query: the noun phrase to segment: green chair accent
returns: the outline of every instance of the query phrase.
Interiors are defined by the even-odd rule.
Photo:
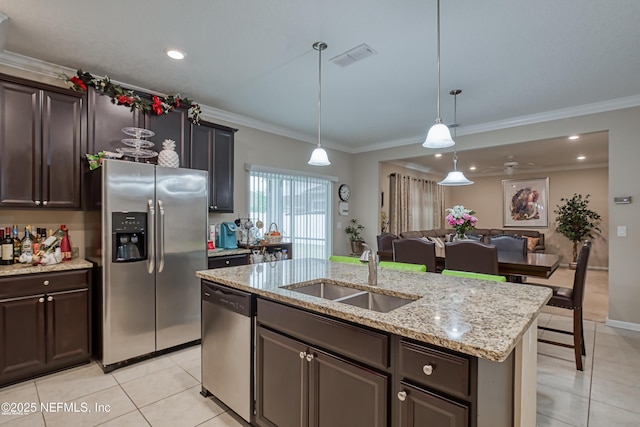
[[[500,282],[505,282],[507,281],[505,276],[494,275],[479,273],[470,272],[444,269],[442,272],[442,275],[468,278],[493,281]]]
[[[378,265],[382,268],[388,268],[400,270],[419,272],[426,272],[427,270],[425,265],[405,263],[399,262],[385,261],[381,261]]]
[[[345,263],[356,264],[364,265],[366,263],[360,262],[360,261],[358,257],[341,256],[331,255],[329,258],[330,261]]]

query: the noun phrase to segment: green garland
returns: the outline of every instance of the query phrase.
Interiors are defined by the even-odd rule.
[[[139,97],[133,90],[125,89],[114,83],[106,76],[100,79],[96,78],[89,73],[78,69],[76,75],[72,77],[61,75],[61,78],[73,85],[72,89],[79,91],[85,92],[88,87],[92,87],[97,91],[110,97],[113,104],[128,106],[132,111],[139,110],[148,114],[162,115],[167,113],[183,104],[189,105],[188,117],[196,124],[199,124],[201,111],[200,106],[187,98],[182,98],[179,94],[162,97],[153,95],[151,100]]]

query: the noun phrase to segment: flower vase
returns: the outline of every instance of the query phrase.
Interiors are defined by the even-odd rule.
[[[457,233],[453,235],[452,240],[453,241],[467,240],[467,238],[465,234],[463,233]]]

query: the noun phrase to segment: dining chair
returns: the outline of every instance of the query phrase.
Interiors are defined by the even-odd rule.
[[[359,264],[363,265],[366,264],[362,262],[356,257],[343,256],[331,255],[329,258],[330,261],[337,262],[353,264]]]
[[[586,279],[587,266],[591,247],[591,241],[585,241],[582,246],[579,253],[572,288],[561,287],[548,284],[530,283],[527,284],[550,288],[553,292],[552,296],[547,305],[573,311],[573,326],[572,331],[570,331],[544,326],[537,326],[541,330],[565,334],[573,336],[573,345],[544,338],[538,338],[539,342],[561,346],[574,349],[576,366],[577,370],[583,371],[583,362],[582,357],[586,355],[583,322],[583,304]]]
[[[496,246],[483,243],[471,240],[461,240],[454,242],[445,243],[445,269],[452,270],[498,275],[498,254]]]
[[[383,268],[387,268],[399,270],[419,272],[426,272],[427,270],[426,265],[398,262],[384,261],[380,261],[379,267]]]
[[[527,254],[527,239],[522,237],[506,234],[499,234],[501,235],[488,236],[488,243],[496,246],[499,252],[514,252],[523,254],[525,257]]]
[[[478,273],[463,271],[449,270],[445,269],[442,271],[442,275],[459,277],[476,279],[483,280],[488,280],[498,282],[506,282],[507,280],[505,276],[488,274]]]
[[[378,254],[380,259],[385,261],[393,259],[393,252],[392,241],[398,238],[398,236],[386,232],[384,232],[376,236],[378,248]]]
[[[436,266],[435,243],[422,238],[403,238],[393,240],[392,244],[393,248],[393,261],[396,262],[425,265],[428,272],[436,272]]]

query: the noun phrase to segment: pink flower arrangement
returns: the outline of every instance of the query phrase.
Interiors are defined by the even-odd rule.
[[[475,211],[467,209],[460,205],[458,205],[447,209],[448,214],[445,219],[450,226],[456,230],[457,237],[462,237],[464,233],[475,228],[478,218],[474,216]]]

